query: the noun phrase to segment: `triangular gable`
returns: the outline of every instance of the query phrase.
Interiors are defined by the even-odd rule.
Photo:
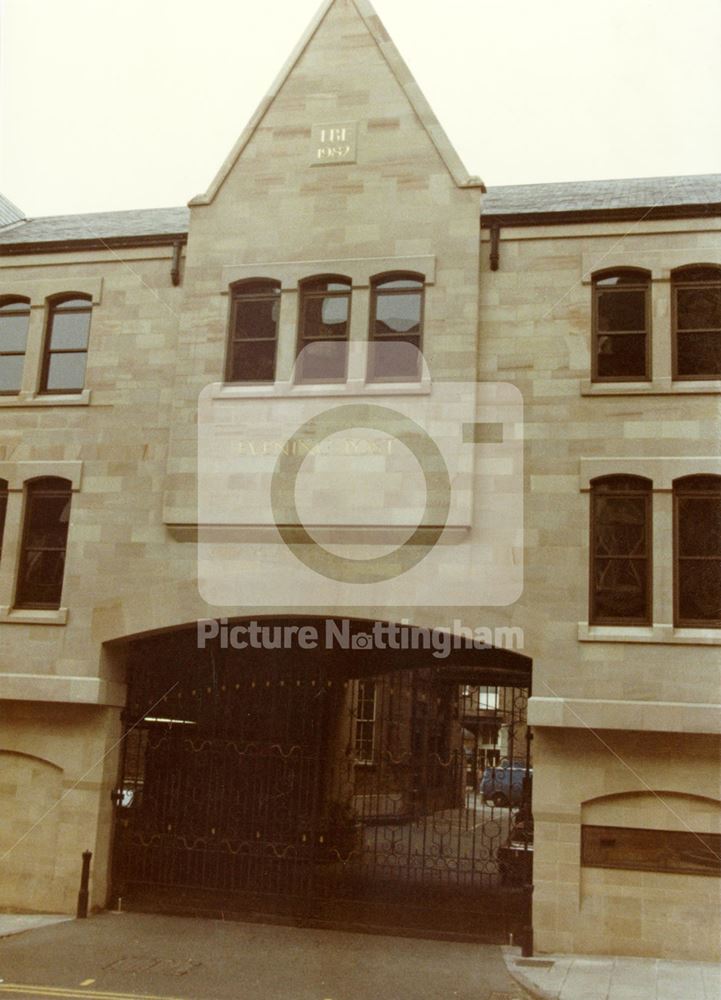
[[[410,71],[384,27],[370,0],[350,0],[369,32],[388,66],[457,186],[463,188],[477,188],[484,192],[485,186],[480,178],[469,174]],[[206,192],[193,198],[188,205],[206,205],[211,203],[238,160],[330,10],[338,0],[324,0],[302,37],[264,97]]]

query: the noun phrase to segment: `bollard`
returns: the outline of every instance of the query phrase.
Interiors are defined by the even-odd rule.
[[[522,929],[521,940],[521,951],[522,957],[533,957],[533,926],[526,926]]]
[[[80,890],[78,896],[77,911],[76,915],[78,919],[87,918],[88,912],[90,863],[92,856],[92,852],[86,849],[82,856],[82,866]]]

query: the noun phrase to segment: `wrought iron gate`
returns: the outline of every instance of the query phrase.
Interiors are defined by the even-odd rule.
[[[207,913],[271,915],[346,926],[380,926],[502,940],[529,922],[532,845],[530,741],[525,721],[527,688],[484,683],[477,669],[443,667],[426,656],[423,666],[369,673],[351,676],[332,662],[301,662],[268,651],[254,659],[234,653],[203,653],[173,644],[154,657],[151,646],[135,659],[131,672],[120,782],[117,790],[112,892],[126,906]]]

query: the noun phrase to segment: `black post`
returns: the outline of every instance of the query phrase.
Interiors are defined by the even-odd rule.
[[[77,913],[76,915],[78,919],[87,918],[88,912],[90,863],[92,856],[92,852],[86,849],[82,856],[82,868],[80,888],[78,896]]]

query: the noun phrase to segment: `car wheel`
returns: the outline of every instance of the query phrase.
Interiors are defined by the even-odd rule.
[[[493,795],[491,800],[494,806],[502,807],[507,805],[507,800],[505,795],[501,792],[497,792]]]

